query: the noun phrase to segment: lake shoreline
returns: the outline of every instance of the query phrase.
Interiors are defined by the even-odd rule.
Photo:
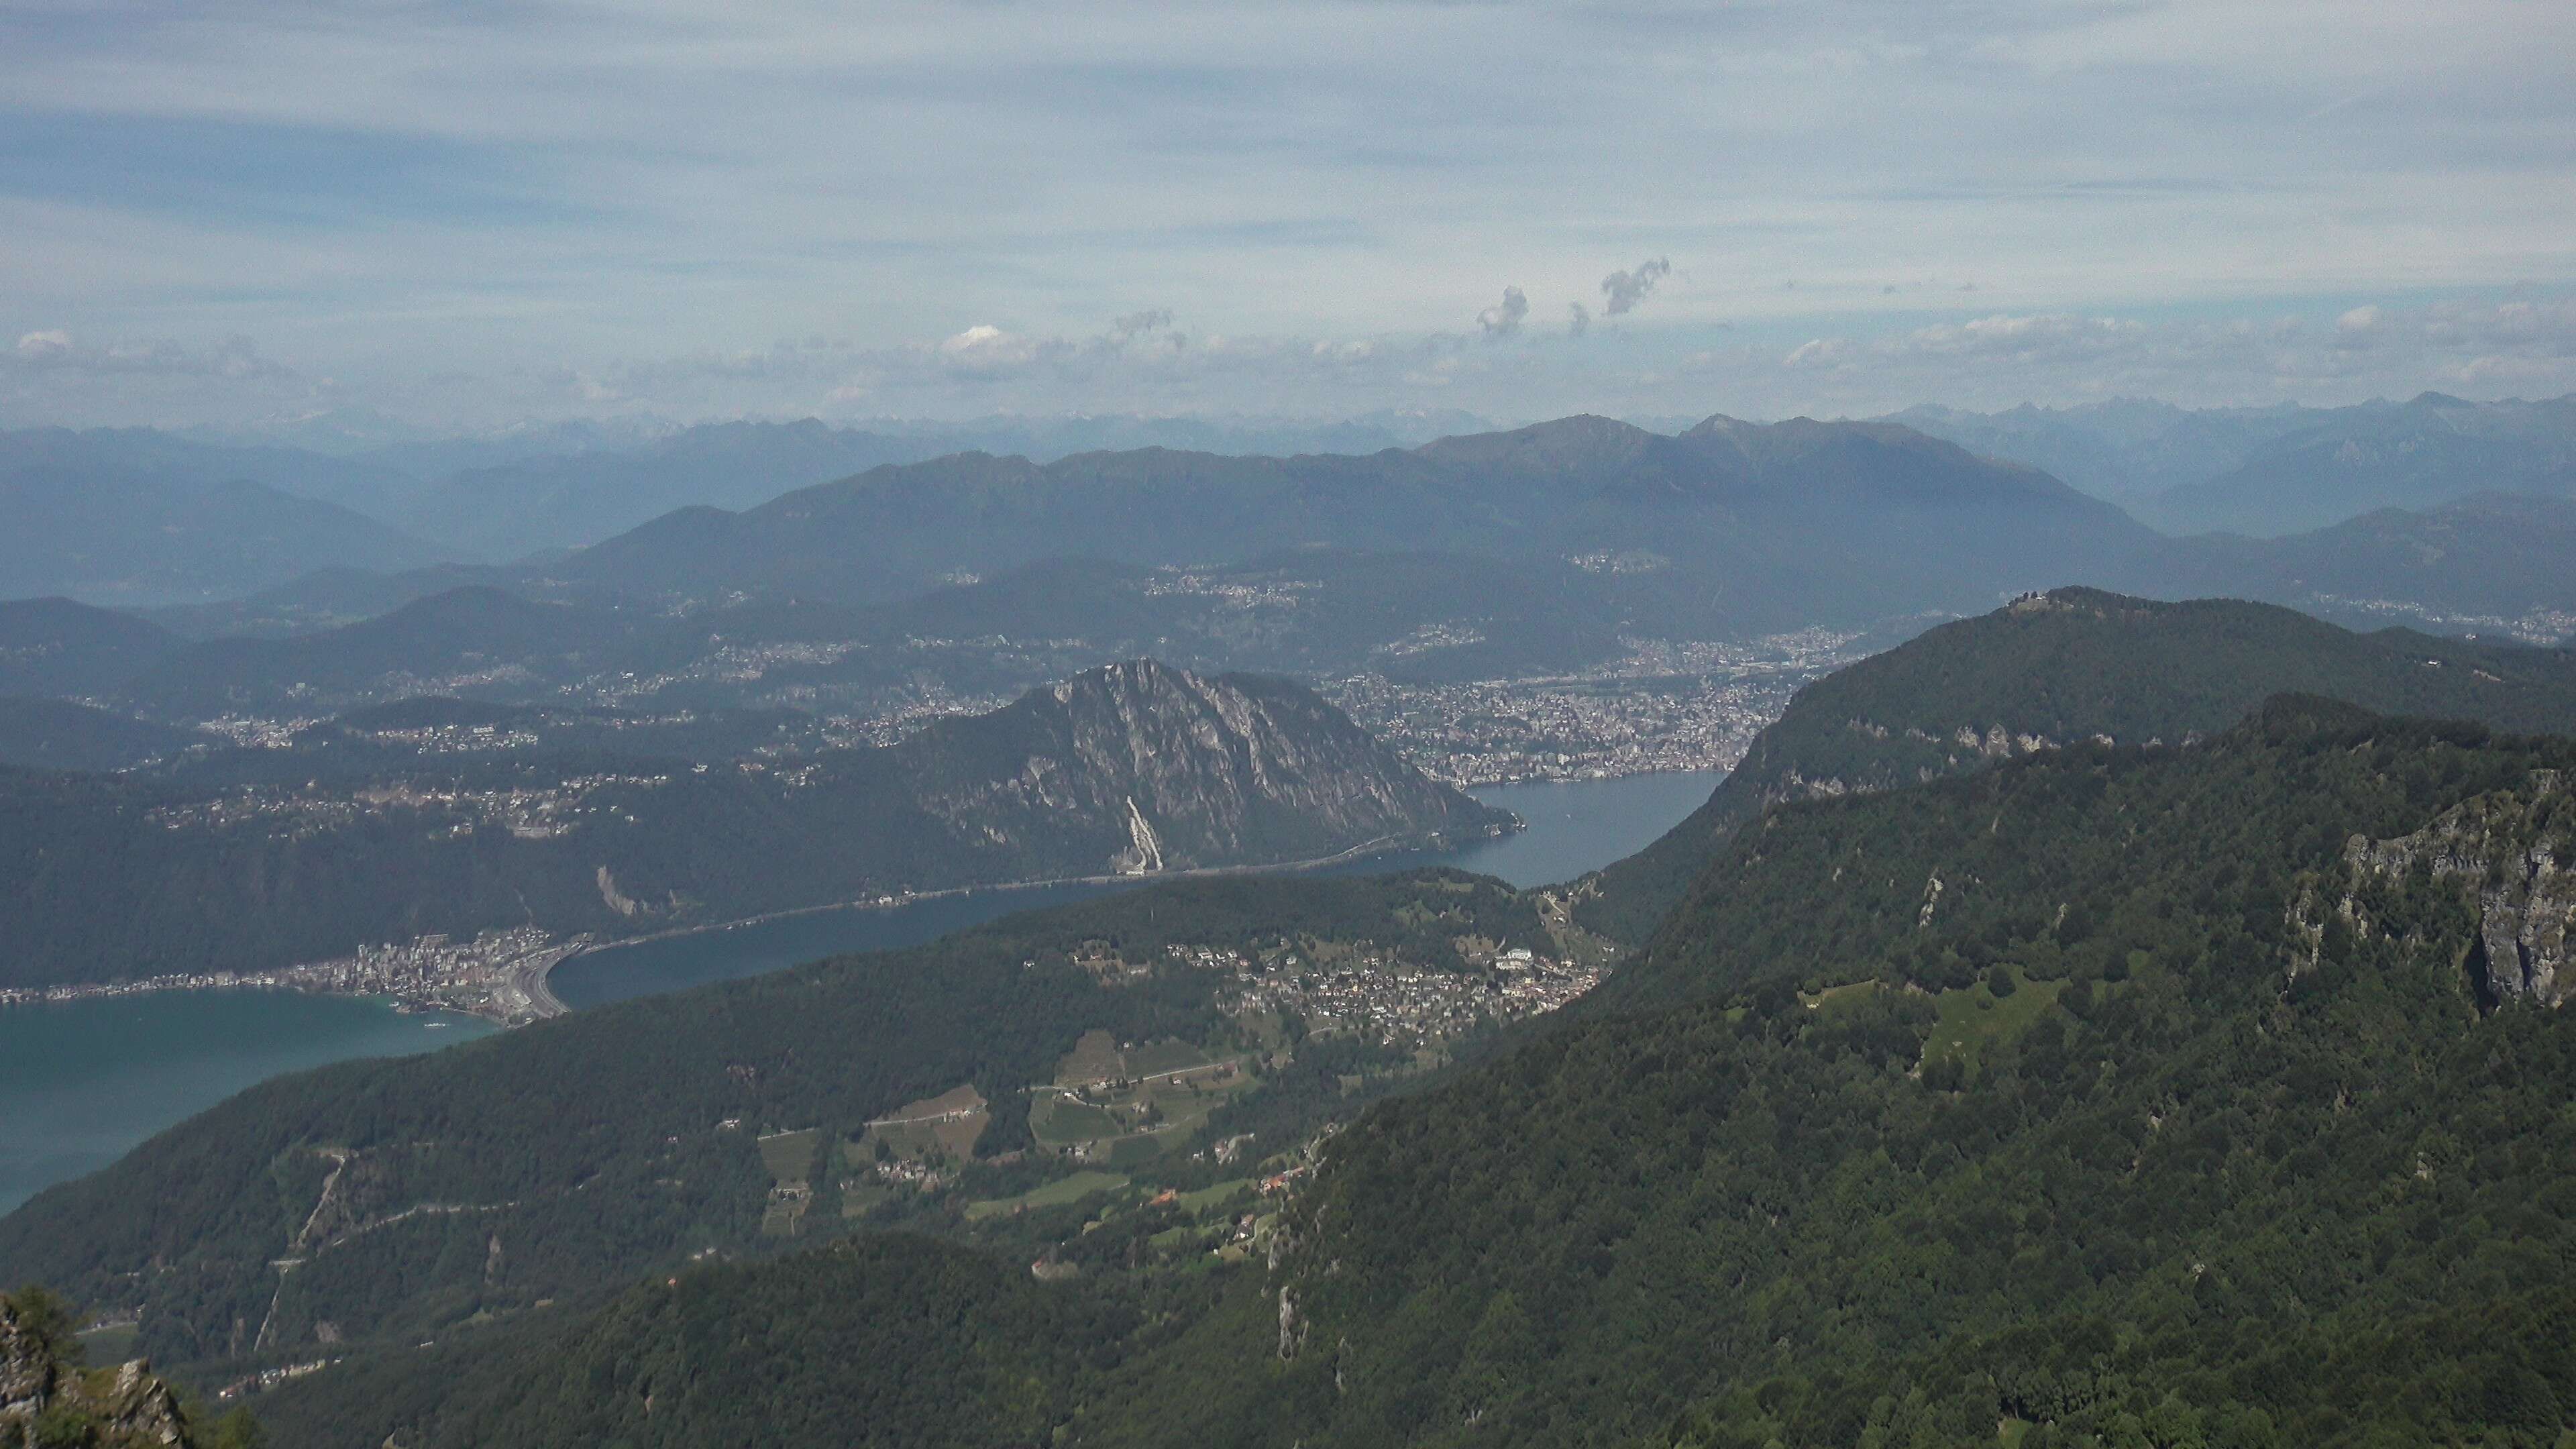
[[[1141,876],[1094,876],[949,889],[893,900],[869,900],[771,913],[755,921],[711,923],[593,945],[555,983],[558,994],[576,1011],[620,1000],[776,970],[837,956],[908,947],[1022,910],[1059,908],[1119,889],[1187,876],[1181,871]],[[1597,780],[1521,782],[1471,791],[1484,804],[1506,810],[1522,823],[1519,830],[1426,847],[1398,840],[1372,842],[1322,858],[1264,866],[1239,866],[1185,873],[1204,876],[1291,872],[1380,873],[1440,867],[1499,877],[1521,889],[1570,881],[1640,848],[1703,803],[1723,771],[1661,771]]]
[[[314,990],[289,983],[249,989],[238,975],[229,989],[139,991],[130,983],[91,989],[80,998],[0,1010],[0,1212],[49,1185],[97,1169],[157,1132],[264,1079],[349,1059],[433,1050],[491,1035],[499,1029],[490,1018],[399,1009],[391,993]],[[681,990],[860,951],[903,948],[1016,911],[1097,899],[1109,887],[1008,885],[892,909],[821,909],[757,925],[728,923],[626,947],[632,958],[604,957],[605,944],[592,945],[569,980],[551,971],[547,987],[575,1012],[634,996]],[[1441,853],[1405,852],[1311,868],[1365,873],[1441,866],[1496,876],[1523,887],[1566,881],[1633,852],[1701,804],[1721,775],[1717,772],[1660,772],[1592,782],[1550,782],[1477,788],[1478,798],[1522,816],[1529,828]]]
[[[287,991],[312,996],[385,1001],[404,1014],[445,1012],[476,1017],[509,1029],[567,1014],[574,1010],[551,989],[550,976],[563,963],[603,951],[678,938],[718,933],[831,912],[900,910],[929,902],[1019,891],[1038,892],[1066,887],[1144,885],[1173,880],[1313,872],[1394,852],[1442,848],[1442,835],[1424,837],[1384,836],[1326,856],[1291,861],[1191,868],[1172,871],[991,882],[822,903],[605,940],[579,936],[504,969],[505,999],[470,1003],[445,999],[429,991],[351,989],[297,976],[338,966],[341,957],[250,972],[184,973],[100,983],[65,983],[38,988],[0,988],[0,1012],[17,1007],[146,996],[176,991]],[[1475,838],[1476,842],[1500,839],[1528,827],[1516,816],[1512,828]]]

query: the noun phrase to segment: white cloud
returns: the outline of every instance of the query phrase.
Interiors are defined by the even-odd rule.
[[[1476,321],[1481,331],[1489,338],[1508,337],[1519,331],[1529,311],[1529,303],[1523,290],[1516,286],[1506,286],[1499,305],[1479,311]]]
[[[291,380],[297,375],[294,370],[261,355],[247,338],[232,335],[204,348],[170,340],[115,343],[102,346],[81,343],[66,329],[50,329],[23,333],[8,358],[18,367],[63,373],[100,375],[139,374],[243,380]]]
[[[978,324],[948,338],[940,344],[940,350],[953,356],[960,356],[979,353],[992,354],[1012,346],[1015,341],[998,327],[988,324]]]
[[[2550,139],[2576,132],[2576,6],[2469,0],[2447,7],[2187,0],[1860,7],[1189,3],[721,7],[715,0],[352,7],[339,0],[221,0],[196,7],[41,0],[0,11],[0,118],[20,159],[0,208],[0,257],[29,284],[0,302],[0,336],[159,337],[196,356],[241,333],[399,409],[442,373],[490,379],[440,392],[458,409],[507,414],[522,373],[667,374],[675,388],[723,378],[732,406],[815,406],[814,376],[954,333],[963,318],[1064,346],[976,344],[962,389],[1062,374],[1075,380],[1030,400],[1080,401],[1094,337],[1132,333],[1140,355],[1194,352],[1205,338],[1418,339],[1461,329],[1457,275],[1514,275],[1529,297],[1591,299],[1601,314],[1703,330],[1722,318],[1775,331],[1759,350],[1766,372],[1796,340],[1940,326],[1971,276],[1983,311],[2014,318],[2282,312],[2288,298],[2382,298],[2576,279],[2565,209],[2576,159]],[[1608,334],[1594,331],[1565,403],[1633,385]],[[2431,344],[2400,329],[2338,363],[2349,378]],[[836,363],[757,345],[817,328],[850,342]],[[42,404],[101,413],[123,383],[81,396],[63,372]],[[1167,312],[1191,318],[1192,335],[1099,324]],[[1688,288],[1669,281],[1663,250],[1691,259]],[[1543,73],[1547,88],[1496,88],[1493,76]],[[1649,259],[1602,277],[1606,256]]]

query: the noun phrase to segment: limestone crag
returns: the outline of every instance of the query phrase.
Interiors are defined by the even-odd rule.
[[[0,1295],[0,1443],[47,1442],[83,1443],[99,1449],[141,1449],[145,1446],[186,1446],[192,1442],[174,1392],[139,1359],[111,1371],[90,1372],[65,1362],[8,1297]]]
[[[14,1305],[0,1297],[0,1434],[5,1434],[10,1427],[32,1422],[52,1396],[58,1369],[52,1357],[22,1323]]]
[[[1205,678],[1148,659],[1093,670],[1026,697],[994,715],[927,732],[895,748],[905,756],[903,777],[920,807],[966,839],[1075,861],[1102,874],[1134,874],[1312,858],[1368,845],[1476,838],[1510,827],[1510,818],[1430,780],[1311,691],[1280,681],[1241,676]]]
[[[2522,1002],[2558,1006],[2576,991],[2576,971],[2569,970],[2569,928],[2576,923],[2576,873],[2566,863],[2576,857],[2576,808],[2558,771],[2535,771],[2526,789],[2486,796],[2460,805],[2412,835],[2381,842],[2355,836],[2345,854],[2354,871],[2398,876],[2421,865],[2436,879],[2464,880],[2476,891],[2480,917],[2474,962],[2489,1000],[2498,1006]]]

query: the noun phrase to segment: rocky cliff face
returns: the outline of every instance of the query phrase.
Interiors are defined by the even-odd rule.
[[[2469,964],[2488,1002],[2499,1006],[2524,1003],[2559,1006],[2576,992],[2576,971],[2570,968],[2570,927],[2576,923],[2576,829],[2576,799],[2558,771],[2535,771],[2526,789],[2486,796],[2459,806],[2415,834],[2380,842],[2356,836],[2345,853],[2356,874],[2401,876],[2420,867],[2437,880],[2454,881],[2475,892],[2480,924]]]
[[[922,809],[962,836],[1058,858],[1099,874],[1137,874],[1315,858],[1364,847],[1482,837],[1510,827],[1510,817],[1430,780],[1312,692],[1285,682],[1246,676],[1206,678],[1149,659],[1094,670],[1027,696],[1002,712],[934,729],[895,749],[903,779]]]
[[[99,1449],[142,1449],[146,1446],[186,1446],[193,1443],[173,1392],[138,1359],[113,1370],[87,1371],[66,1363],[9,1298],[0,1297],[0,1444],[41,1443],[79,1443]]]

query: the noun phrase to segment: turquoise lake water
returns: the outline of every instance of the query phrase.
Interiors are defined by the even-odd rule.
[[[0,1009],[0,1213],[12,1208],[44,1186],[98,1169],[156,1132],[268,1077],[348,1059],[417,1053],[486,1034],[497,1028],[472,1017],[400,1014],[383,1001],[261,990],[167,992]]]
[[[0,1214],[47,1185],[98,1169],[151,1135],[268,1077],[348,1059],[420,1053],[494,1031],[473,1018],[402,1015],[383,1002],[272,991],[172,992],[0,1010]],[[558,995],[573,1008],[751,974],[834,954],[915,944],[1011,912],[1060,904],[1122,887],[1083,886],[985,892],[886,911],[831,911],[605,950],[566,963],[550,979]],[[1528,820],[1528,831],[1451,852],[1390,855],[1335,868],[1335,874],[1359,874],[1445,863],[1530,886],[1571,879],[1638,850],[1702,803],[1721,776],[1714,772],[1660,774],[1591,782],[1488,787],[1471,792]]]

